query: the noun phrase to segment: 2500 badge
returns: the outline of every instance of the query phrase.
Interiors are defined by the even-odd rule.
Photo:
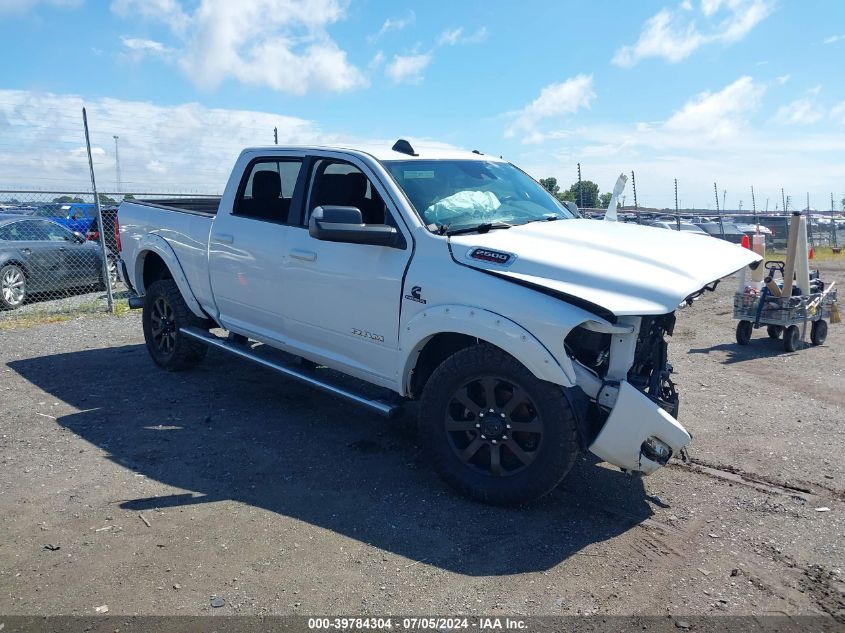
[[[479,260],[501,265],[507,265],[511,263],[514,258],[512,254],[479,247],[474,249],[468,254],[471,259]]]

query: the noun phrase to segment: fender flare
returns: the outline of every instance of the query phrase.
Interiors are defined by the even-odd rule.
[[[148,252],[154,253],[162,259],[169,270],[181,294],[190,310],[198,317],[205,319],[207,316],[196,299],[175,253],[165,239],[158,235],[148,233],[143,236],[138,245],[138,253],[134,266],[134,278],[136,291],[139,296],[143,296],[146,292],[143,280],[143,274],[144,262]]]
[[[409,394],[411,376],[420,352],[433,336],[443,333],[458,333],[481,339],[500,348],[515,358],[538,378],[566,387],[572,387],[577,383],[574,368],[564,355],[564,365],[533,335],[515,322],[499,314],[480,308],[453,304],[431,307],[417,314],[400,329],[400,348],[408,351],[401,377],[403,390]]]

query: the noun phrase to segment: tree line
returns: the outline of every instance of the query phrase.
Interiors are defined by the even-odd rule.
[[[69,204],[74,203],[85,203],[86,201],[80,197],[65,195],[57,197],[52,200],[53,203]],[[111,205],[119,203],[117,202],[119,201],[105,194],[100,193],[98,196],[100,204],[107,204]],[[133,194],[126,194],[122,199],[134,199]]]
[[[573,202],[580,208],[606,208],[610,202],[612,195],[610,192],[600,194],[598,185],[592,181],[588,180],[582,180],[580,184],[580,195],[579,192],[579,183],[575,182],[567,190],[562,190],[558,183],[557,179],[553,177],[539,179],[539,182],[544,188],[561,201],[566,201]]]

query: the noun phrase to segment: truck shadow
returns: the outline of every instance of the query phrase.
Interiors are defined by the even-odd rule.
[[[233,500],[297,519],[426,564],[469,575],[505,575],[546,570],[589,547],[627,531],[652,515],[641,480],[595,464],[595,458],[580,459],[562,485],[548,498],[523,508],[493,508],[469,501],[448,490],[430,469],[418,447],[412,421],[386,421],[245,362],[211,351],[207,361],[191,373],[164,373],[152,364],[143,345],[128,345],[11,361],[7,366],[44,391],[81,411],[58,418],[58,424],[105,451],[112,462],[183,492],[135,499],[131,489],[121,491],[121,508],[134,511]],[[69,376],[105,377],[103,381],[68,380]]]

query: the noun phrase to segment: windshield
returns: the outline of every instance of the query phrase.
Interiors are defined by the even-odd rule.
[[[442,229],[446,227],[453,229],[500,223],[515,225],[540,220],[572,218],[573,214],[565,208],[546,190],[522,171],[508,163],[479,160],[413,160],[409,161],[383,161],[386,167],[407,196],[425,223]]]
[[[49,204],[41,207],[32,213],[33,216],[42,217],[64,217],[67,213],[62,210],[62,206],[58,204]]]

